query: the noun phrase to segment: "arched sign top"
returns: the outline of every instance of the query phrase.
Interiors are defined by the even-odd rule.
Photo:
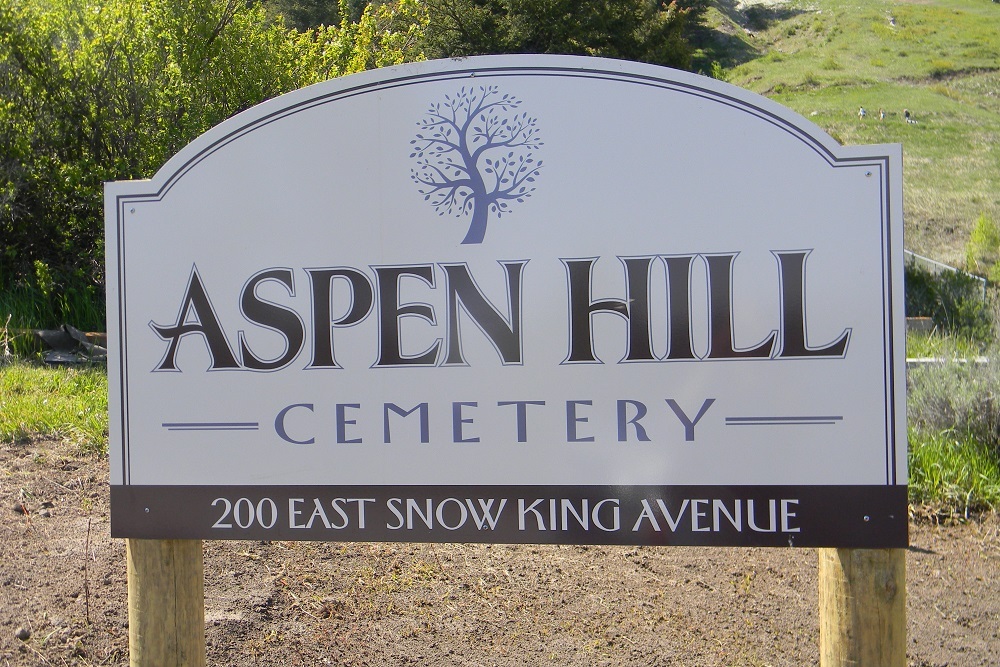
[[[262,537],[274,528],[285,539],[358,539],[892,546],[906,539],[906,469],[903,368],[901,147],[843,147],[802,117],[764,98],[712,79],[649,65],[591,58],[526,54],[407,64],[329,81],[265,102],[211,129],[173,157],[151,180],[108,184],[106,194],[109,325],[111,346],[112,478],[117,537]],[[143,510],[166,499],[191,520],[163,523]]]
[[[433,83],[450,82],[470,87],[488,84],[502,87],[503,81],[513,78],[541,78],[548,96],[558,98],[559,91],[551,85],[562,79],[595,81],[595,92],[606,95],[588,102],[603,107],[629,103],[616,100],[615,91],[624,86],[646,87],[658,91],[658,102],[668,104],[670,99],[685,96],[730,109],[741,115],[778,128],[801,142],[802,147],[816,152],[831,164],[871,156],[877,147],[843,147],[815,124],[795,112],[760,95],[721,81],[673,69],[627,61],[577,56],[541,55],[508,55],[504,56],[484,56],[406,64],[331,79],[266,101],[225,121],[194,140],[166,163],[151,180],[152,190],[146,194],[160,195],[208,156],[272,123],[295,122],[294,115],[302,111],[366,95],[378,96],[382,105],[393,104],[393,92]],[[684,119],[687,124],[703,123],[696,114]],[[331,112],[334,123],[336,109]]]

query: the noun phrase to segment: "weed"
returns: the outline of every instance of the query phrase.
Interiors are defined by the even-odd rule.
[[[82,330],[103,331],[105,326],[104,294],[97,286],[86,280],[82,273],[58,277],[45,262],[35,260],[31,275],[6,276],[0,266],[0,284],[6,285],[0,292],[0,320],[6,321],[8,343],[13,353],[22,356],[34,356],[40,349],[30,329],[54,329],[66,323]]]
[[[953,337],[935,337],[936,349],[930,350],[940,361],[910,368],[908,372],[908,390],[910,497],[912,503],[929,509],[935,514],[968,516],[972,513],[1000,509],[1000,366],[994,358],[995,349],[983,359],[969,356],[961,340]]]

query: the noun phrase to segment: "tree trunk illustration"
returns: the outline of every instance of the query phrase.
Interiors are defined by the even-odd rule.
[[[462,244],[478,244],[483,242],[487,227],[489,207],[487,203],[479,198],[475,198],[473,206],[473,212],[470,226]]]

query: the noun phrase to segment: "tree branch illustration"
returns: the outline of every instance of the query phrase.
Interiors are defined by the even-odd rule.
[[[534,183],[544,163],[534,158],[534,152],[543,145],[535,117],[516,112],[522,102],[509,94],[501,94],[497,86],[462,87],[458,93],[430,106],[424,118],[417,123],[420,130],[410,142],[416,165],[411,171],[411,177],[426,201],[441,215],[471,216],[470,225],[463,243],[481,243],[484,239],[490,213],[498,219],[511,210],[511,202],[521,203],[535,191]]]

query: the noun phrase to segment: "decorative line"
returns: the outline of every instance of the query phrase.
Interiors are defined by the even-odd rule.
[[[832,425],[843,420],[843,416],[748,416],[744,417],[725,417],[726,426],[769,426],[792,425]]]
[[[162,427],[168,430],[175,431],[254,431],[259,430],[259,422],[180,422],[178,423],[162,423]]]

